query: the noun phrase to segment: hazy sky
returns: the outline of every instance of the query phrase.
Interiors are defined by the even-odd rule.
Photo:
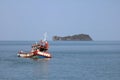
[[[120,0],[0,0],[0,40],[38,40],[43,38],[44,31],[48,33],[48,40],[51,40],[53,35],[64,36],[76,34],[82,34],[80,33],[89,34],[95,41],[100,40],[120,40]]]

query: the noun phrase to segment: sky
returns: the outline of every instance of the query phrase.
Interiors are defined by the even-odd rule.
[[[59,36],[65,36],[77,34],[88,34],[93,40],[98,41],[105,41],[103,40],[110,41],[120,41],[120,0],[0,0],[0,40],[38,40],[43,39],[43,35],[46,31],[47,33],[47,38],[48,40],[52,40],[52,37],[56,35]]]

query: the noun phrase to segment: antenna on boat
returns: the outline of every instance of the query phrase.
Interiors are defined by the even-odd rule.
[[[37,44],[37,42],[34,43]]]
[[[45,32],[44,35],[44,39],[42,40],[46,41],[47,39],[47,32]]]

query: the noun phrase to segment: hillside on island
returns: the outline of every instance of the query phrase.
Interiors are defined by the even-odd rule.
[[[56,41],[92,41],[92,39],[89,35],[85,34],[75,34],[77,35],[67,36],[62,37],[60,36],[53,36],[53,40]]]

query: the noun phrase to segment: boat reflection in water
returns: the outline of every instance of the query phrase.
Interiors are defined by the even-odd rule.
[[[37,80],[38,79],[42,80],[41,79],[45,80],[49,80],[49,66],[48,68],[50,58],[45,58],[43,59],[34,59],[37,64],[38,65],[34,66],[33,73],[34,74],[33,77]]]

